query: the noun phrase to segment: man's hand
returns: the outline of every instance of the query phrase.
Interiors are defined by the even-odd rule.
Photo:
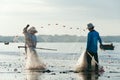
[[[105,50],[103,47],[103,44],[100,44],[100,49]]]
[[[27,26],[25,28],[27,29],[30,25],[28,23]]]
[[[23,33],[27,32],[27,28],[31,25],[27,24],[27,26],[23,29]]]
[[[103,45],[101,43],[100,46],[101,50],[103,47]]]

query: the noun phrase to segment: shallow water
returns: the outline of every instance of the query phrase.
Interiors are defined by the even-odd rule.
[[[74,70],[75,65],[80,55],[85,49],[86,44],[84,43],[38,43],[37,47],[49,48],[53,49],[57,49],[57,51],[41,50],[37,49],[39,56],[47,66],[47,69],[51,70],[53,72],[47,73],[48,72],[43,73],[30,71],[26,71],[24,70],[25,60],[24,53],[24,49],[18,49],[19,44],[20,45],[25,45],[22,43],[10,43],[9,45],[5,45],[2,43],[0,43],[0,80],[120,80],[120,49],[120,44],[118,43],[113,43],[115,46],[115,50],[111,51],[105,51],[99,50],[99,59],[100,65],[102,65],[104,67],[105,71],[104,73],[99,73],[99,75],[97,75],[93,73],[77,73],[69,72],[69,70]]]

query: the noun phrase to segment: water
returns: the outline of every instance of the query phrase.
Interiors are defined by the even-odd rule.
[[[74,70],[75,65],[80,55],[85,49],[86,43],[38,43],[37,47],[48,48],[53,49],[57,49],[57,51],[43,50],[37,49],[38,55],[47,66],[47,70],[48,69],[54,72],[46,73],[45,73],[26,71],[24,70],[25,64],[24,49],[18,49],[18,46],[23,45],[25,44],[23,43],[11,43],[8,45],[4,45],[4,43],[0,43],[0,80],[120,80],[120,49],[120,44],[118,43],[113,43],[115,46],[115,50],[111,51],[104,51],[100,50],[98,51],[99,55],[99,59],[100,65],[104,66],[105,72],[100,74],[99,76],[95,74],[76,73],[70,72],[64,72],[70,70]]]

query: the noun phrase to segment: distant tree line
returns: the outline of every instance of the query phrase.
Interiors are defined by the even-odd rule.
[[[70,35],[37,35],[37,41],[40,42],[86,42],[87,38],[86,36],[82,36]],[[16,36],[18,37],[12,36],[0,36],[0,42],[24,42],[24,37],[22,36]],[[103,42],[120,42],[120,36],[101,36]]]

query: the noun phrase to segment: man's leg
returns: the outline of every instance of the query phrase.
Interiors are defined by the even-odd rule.
[[[94,57],[96,62],[99,63],[98,56],[97,52],[96,54],[95,52]],[[98,64],[95,64],[95,71],[98,71],[98,66],[99,68]]]
[[[90,53],[88,54],[87,52],[87,61],[88,65],[87,66],[87,70],[90,71],[91,69],[91,61],[92,59],[89,54],[92,54]]]

